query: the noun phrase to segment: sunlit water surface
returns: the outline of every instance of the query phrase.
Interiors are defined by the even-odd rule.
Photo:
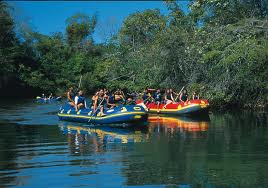
[[[132,128],[119,128],[99,127],[58,121],[56,114],[60,104],[37,104],[32,101],[1,101],[0,110],[0,187],[121,187],[138,187],[142,186],[149,187],[171,187],[188,188],[192,187],[209,188],[228,187],[232,188],[243,187],[253,187],[264,188],[268,187],[268,133],[267,128],[268,122],[266,112],[239,112],[211,113],[208,118],[191,119],[187,118],[150,116],[148,127],[136,129]]]

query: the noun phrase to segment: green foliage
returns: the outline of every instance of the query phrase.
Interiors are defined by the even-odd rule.
[[[91,17],[81,13],[78,13],[74,15],[66,20],[67,28],[66,26],[67,38],[70,45],[75,45],[79,44],[89,38],[91,40],[92,40],[92,36],[91,36],[94,31],[97,21],[97,16],[95,15]]]
[[[154,9],[156,10],[146,10],[143,12],[138,12],[131,15],[126,18],[120,31],[119,36],[121,43],[125,45],[132,45],[132,47],[138,46],[150,42],[155,39],[156,36],[164,30],[166,26],[166,22],[165,17],[160,14],[160,10],[158,9]]]
[[[176,1],[167,1],[167,7],[170,13],[165,16],[157,9],[133,13],[125,19],[119,32],[110,42],[98,45],[94,43],[92,37],[97,21],[96,15],[90,16],[78,13],[67,19],[66,33],[55,33],[49,37],[30,30],[25,30],[22,34],[24,40],[18,40],[14,31],[14,22],[5,3],[0,2],[0,16],[1,20],[0,41],[0,70],[1,76],[0,87],[5,88],[8,82],[16,80],[22,84],[43,91],[63,93],[68,86],[78,86],[79,80],[82,74],[82,86],[90,94],[94,93],[97,89],[106,87],[112,90],[118,88],[133,91],[140,91],[147,87],[166,89],[171,87],[179,91],[185,85],[190,94],[194,91],[198,92],[202,97],[209,99],[213,106],[226,106],[231,105],[250,106],[267,105],[268,95],[268,37],[267,2],[260,0],[256,1],[208,0],[191,1],[189,14],[185,14]]]

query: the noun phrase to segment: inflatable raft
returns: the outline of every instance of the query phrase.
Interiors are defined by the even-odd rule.
[[[100,114],[98,110],[95,114],[91,109],[82,109],[78,111],[76,111],[74,107],[72,107],[69,105],[64,105],[66,106],[62,107],[58,113],[59,120],[78,122],[92,124],[113,124],[130,123],[143,122],[147,121],[148,116],[144,108],[140,106],[136,105],[133,105],[119,106],[112,109],[108,109],[104,110],[104,114],[107,114],[104,116],[100,116]]]
[[[150,113],[168,114],[185,115],[193,115],[204,114],[208,114],[208,110],[209,104],[207,100],[191,100],[189,101],[184,103],[182,102],[177,103],[173,104],[173,103],[167,105],[166,108],[164,108],[165,104],[160,104],[159,107],[154,103],[150,103],[146,105],[147,108]],[[137,101],[137,104],[141,104],[143,102],[141,101]]]
[[[44,98],[37,96],[36,99],[37,102],[40,103],[51,103],[59,101],[61,101],[62,97],[58,97],[49,99],[48,98]]]

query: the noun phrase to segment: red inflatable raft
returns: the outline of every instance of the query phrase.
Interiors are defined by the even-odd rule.
[[[167,105],[166,108],[162,108],[166,105],[164,104],[160,104],[159,107],[154,103],[145,104],[147,108],[150,113],[169,114],[185,115],[198,114],[207,114],[209,105],[208,101],[206,100],[200,99],[202,100],[191,100],[184,103],[182,102],[176,103],[172,103]],[[135,103],[139,104],[143,104],[143,101],[138,101]]]

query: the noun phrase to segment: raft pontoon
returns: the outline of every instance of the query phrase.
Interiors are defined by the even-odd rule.
[[[62,107],[58,113],[58,116],[60,120],[68,121],[85,123],[92,124],[111,124],[130,123],[143,122],[147,121],[148,116],[145,110],[142,106],[134,105],[118,106],[114,108],[104,110],[104,112],[105,116],[100,116],[100,114],[99,110],[95,113],[94,114],[92,109],[82,109],[78,111],[76,111],[74,107],[72,107],[69,105],[64,105],[66,106]]]
[[[207,100],[191,100],[186,102],[172,103],[167,105],[166,108],[164,108],[165,104],[161,104],[158,106],[157,104],[153,103],[146,104],[147,109],[148,107],[148,112],[153,113],[166,114],[185,115],[190,115],[207,114],[208,112],[208,110],[209,104]],[[137,101],[137,105],[138,104],[142,103],[142,101]]]

